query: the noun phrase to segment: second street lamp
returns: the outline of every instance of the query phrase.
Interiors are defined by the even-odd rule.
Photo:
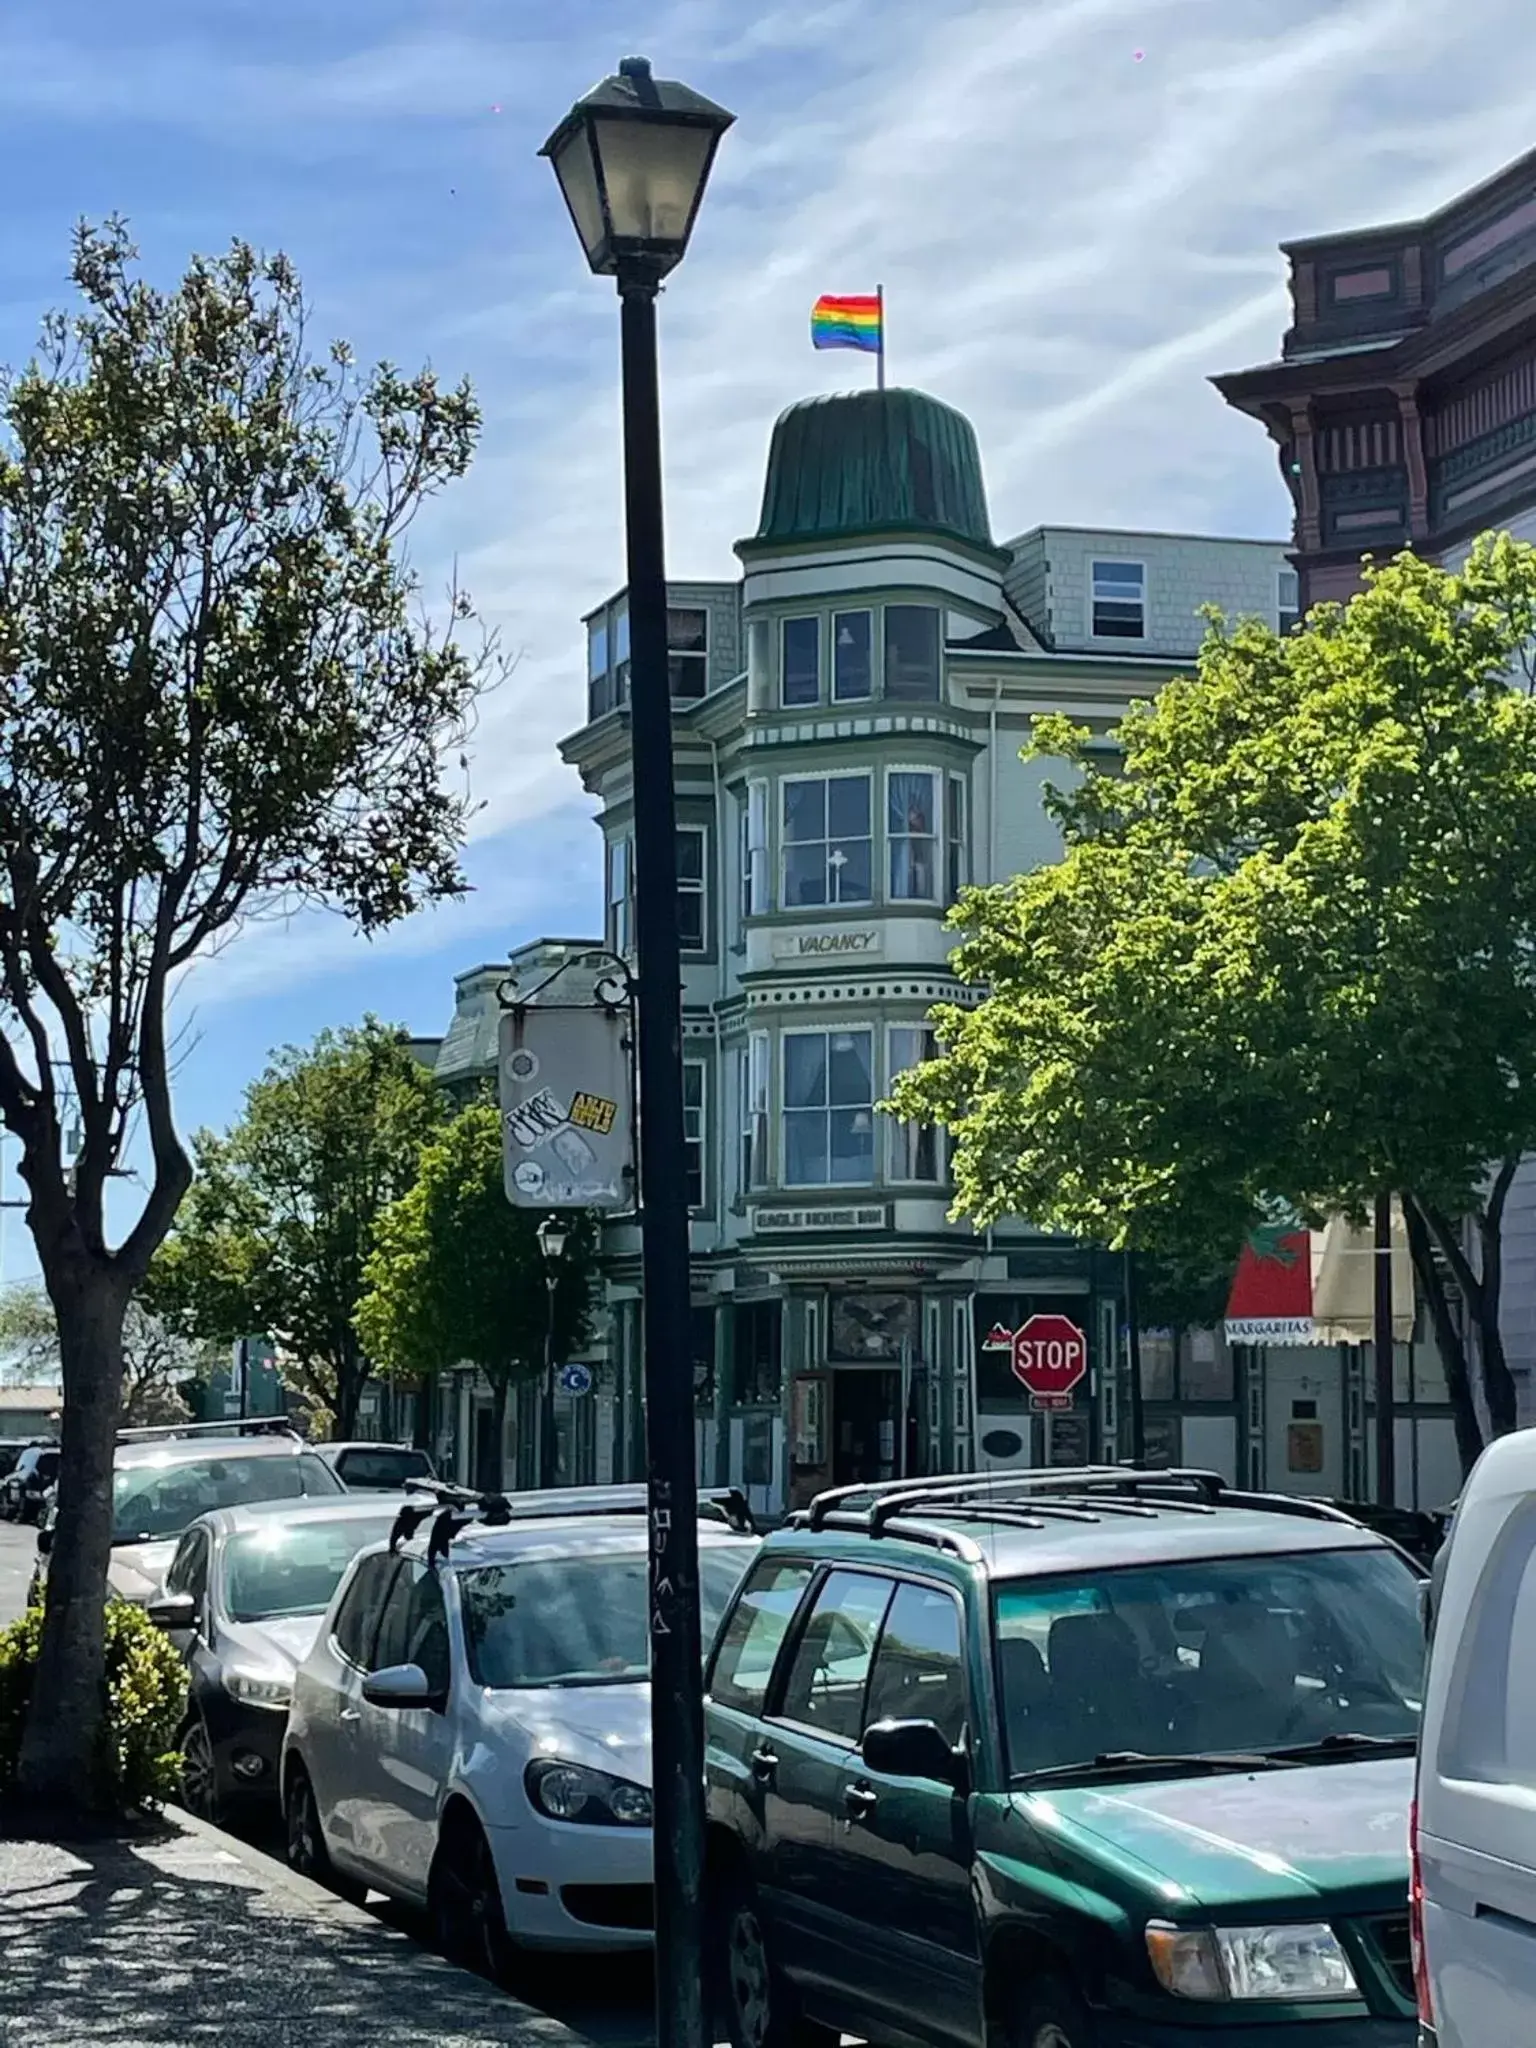
[[[537,1229],[536,1238],[544,1263],[546,1291],[546,1312],[545,1350],[539,1434],[539,1485],[546,1489],[554,1487],[557,1480],[557,1454],[555,1404],[555,1330],[556,1302],[560,1273],[568,1232],[557,1217],[549,1215]]]
[[[630,58],[574,107],[545,145],[592,271],[615,278],[620,295],[635,870],[644,1372],[648,1496],[657,2040],[668,2048],[706,2048],[702,1912],[704,1836],[702,1694],[694,1427],[691,1369],[687,1168],[681,1052],[681,983],[655,311],[656,293],[685,252],[718,144],[734,117],[683,85],[654,79],[646,59]]]

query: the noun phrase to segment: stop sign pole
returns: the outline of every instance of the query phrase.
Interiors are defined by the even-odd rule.
[[[1042,1412],[1059,1412],[1073,1408],[1073,1392],[1087,1373],[1087,1341],[1083,1329],[1061,1314],[1038,1314],[1029,1317],[1011,1338],[1011,1371],[1030,1393],[1032,1409]]]

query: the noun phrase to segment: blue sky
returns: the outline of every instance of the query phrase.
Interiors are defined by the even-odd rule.
[[[371,1010],[423,1032],[443,1028],[455,973],[536,934],[597,928],[599,838],[554,742],[581,721],[584,661],[578,617],[622,579],[615,300],[584,268],[539,144],[568,103],[633,50],[736,111],[689,260],[662,302],[670,566],[676,575],[732,574],[732,542],[755,525],[768,429],[785,403],[869,377],[866,358],[810,353],[805,316],[818,291],[887,288],[892,381],[920,384],[967,411],[978,427],[999,536],[1048,520],[1282,536],[1287,510],[1270,447],[1209,390],[1206,375],[1273,356],[1288,315],[1279,240],[1426,211],[1536,142],[1530,0],[944,0],[679,0],[647,7],[588,0],[564,10],[521,0],[219,0],[127,10],[97,0],[11,0],[0,26],[0,360],[25,357],[43,307],[63,301],[69,232],[78,216],[126,213],[157,280],[236,234],[291,255],[307,284],[317,335],[346,334],[360,353],[472,376],[486,411],[480,462],[414,538],[418,565],[439,586],[452,560],[519,665],[480,719],[471,765],[478,816],[468,899],[366,944],[326,918],[254,929],[196,971],[183,995],[182,1125],[226,1122],[269,1048]]]

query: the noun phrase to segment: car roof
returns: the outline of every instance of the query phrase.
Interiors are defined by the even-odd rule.
[[[430,1457],[429,1453],[422,1447],[398,1440],[362,1439],[330,1440],[313,1444],[311,1448],[322,1454],[330,1454],[353,1450],[407,1452]]]
[[[188,1528],[206,1527],[217,1537],[276,1525],[291,1526],[385,1519],[407,1504],[406,1497],[382,1492],[368,1496],[350,1494],[255,1502],[208,1510],[188,1524]]]
[[[964,1569],[1000,1579],[1249,1555],[1275,1555],[1343,1549],[1376,1549],[1402,1555],[1395,1544],[1326,1504],[1306,1499],[1243,1492],[1209,1471],[1087,1467],[887,1482],[822,1494],[768,1542],[772,1548],[873,1562],[881,1558],[913,1565],[916,1551],[930,1568],[937,1554]]]
[[[455,1568],[470,1568],[515,1561],[532,1552],[545,1557],[596,1554],[644,1553],[648,1541],[645,1519],[631,1515],[551,1515],[546,1517],[530,1516],[503,1526],[477,1524],[455,1535],[449,1559]],[[761,1538],[723,1525],[701,1521],[697,1527],[700,1549],[730,1547],[756,1550]],[[430,1538],[425,1530],[399,1546],[403,1555],[425,1555]]]
[[[115,1469],[128,1469],[145,1465],[163,1466],[222,1458],[290,1458],[303,1454],[313,1455],[313,1446],[296,1436],[268,1434],[241,1435],[233,1433],[229,1435],[170,1436],[117,1444],[114,1459]]]

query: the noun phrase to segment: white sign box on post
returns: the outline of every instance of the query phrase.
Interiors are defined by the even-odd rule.
[[[542,1007],[532,1004],[503,1012],[500,1023],[498,1072],[504,1139],[505,1185],[509,1202],[523,1208],[580,1207],[614,1212],[635,1206],[634,1123],[628,1012],[604,1007]]]

